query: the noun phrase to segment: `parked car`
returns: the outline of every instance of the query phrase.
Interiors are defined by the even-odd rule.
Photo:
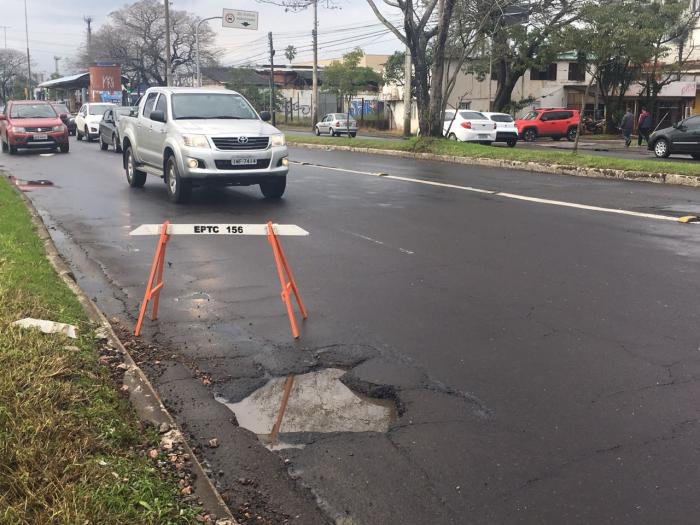
[[[61,102],[51,102],[51,104],[54,109],[59,115],[62,121],[68,128],[69,135],[76,135],[76,130],[75,117],[71,115],[70,111],[68,107],[65,103]]]
[[[483,144],[488,145],[495,141],[497,137],[497,124],[488,118],[484,113],[468,110],[447,110],[445,113],[445,119],[443,129],[443,135],[452,140],[476,142]]]
[[[570,141],[574,141],[576,137],[580,114],[579,110],[560,108],[547,108],[545,109],[537,109],[529,113],[522,119],[515,120],[515,124],[519,134],[525,141],[530,142],[535,140],[539,137],[550,137],[556,141],[561,140],[564,136]]]
[[[670,127],[658,130],[651,134],[648,141],[648,149],[653,151],[656,157],[661,158],[665,158],[672,154],[690,154],[693,159],[700,160],[700,116],[695,116],[684,119]]]
[[[324,116],[322,120],[315,125],[314,131],[317,136],[325,133],[331,136],[339,136],[343,134],[349,134],[350,137],[356,137],[358,129],[357,122],[351,117],[348,124],[347,114],[341,113],[332,113]]]
[[[107,150],[109,146],[113,147],[114,151],[121,152],[121,140],[119,134],[118,125],[119,121],[122,116],[128,116],[138,108],[127,106],[122,107],[116,107],[108,109],[104,114],[102,119],[99,124],[99,142],[102,150]]]
[[[122,141],[123,164],[129,186],[142,188],[148,174],[160,177],[166,182],[170,199],[177,203],[185,201],[189,196],[193,186],[210,185],[226,185],[245,186],[258,184],[265,198],[278,199],[285,192],[288,169],[288,152],[285,137],[280,131],[266,122],[271,117],[268,112],[257,113],[246,99],[236,91],[193,88],[158,87],[148,89],[140,102],[136,116],[120,116],[118,130]]]
[[[20,149],[58,149],[64,153],[68,153],[69,147],[68,129],[52,106],[47,101],[9,101],[0,117],[0,139],[2,151],[14,154]]]
[[[518,141],[518,131],[515,125],[515,121],[511,115],[505,113],[483,112],[488,118],[496,123],[496,130],[497,130],[495,142],[505,142],[510,147],[514,147]]]
[[[80,109],[75,118],[77,138],[79,140],[85,139],[89,142],[98,137],[99,133],[99,124],[106,110],[117,106],[115,104],[109,103],[85,103]]]

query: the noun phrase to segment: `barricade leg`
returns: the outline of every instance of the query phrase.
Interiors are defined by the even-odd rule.
[[[140,333],[149,302],[155,296],[153,307],[152,317],[155,321],[157,317],[157,313],[160,291],[163,286],[163,274],[166,248],[169,237],[167,231],[170,223],[167,221],[163,223],[156,251],[152,265],[143,300],[140,307],[139,315],[134,333],[137,337]]]
[[[292,332],[295,339],[299,337],[299,333],[296,322],[290,297],[290,291],[293,292],[303,318],[304,319],[308,318],[307,313],[302,301],[301,296],[276,234],[272,223],[268,221],[267,228],[268,233],[267,237],[273,251],[274,256],[281,287],[281,298],[285,305],[288,315]]]

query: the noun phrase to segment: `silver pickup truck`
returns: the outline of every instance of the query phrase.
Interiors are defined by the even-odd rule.
[[[264,196],[273,199],[281,198],[285,190],[288,167],[288,152],[284,135],[272,125],[266,123],[270,116],[267,112],[257,113],[245,98],[234,91],[193,88],[158,87],[148,89],[140,101],[137,114],[119,120],[119,136],[122,142],[123,164],[130,187],[143,187],[147,174],[162,177],[167,185],[170,200],[177,203],[187,200],[193,186],[212,185],[259,185]]]

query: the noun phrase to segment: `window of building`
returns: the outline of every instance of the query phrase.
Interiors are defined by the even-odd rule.
[[[557,79],[557,63],[552,63],[546,68],[542,70],[534,69],[534,68],[530,70],[530,80],[546,80],[553,81]]]
[[[585,79],[585,69],[583,65],[577,62],[570,62],[569,65],[568,76],[568,80],[571,81],[583,82]]]

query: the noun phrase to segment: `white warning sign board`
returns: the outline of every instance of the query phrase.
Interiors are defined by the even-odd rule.
[[[167,233],[170,235],[248,235],[267,236],[267,224],[203,224],[169,224]],[[281,236],[306,236],[310,233],[297,225],[279,224],[273,224],[273,228],[276,235]],[[152,236],[161,234],[162,224],[143,224],[130,232],[130,236]]]
[[[223,9],[222,22],[222,27],[255,30],[258,30],[258,12],[229,9]]]

